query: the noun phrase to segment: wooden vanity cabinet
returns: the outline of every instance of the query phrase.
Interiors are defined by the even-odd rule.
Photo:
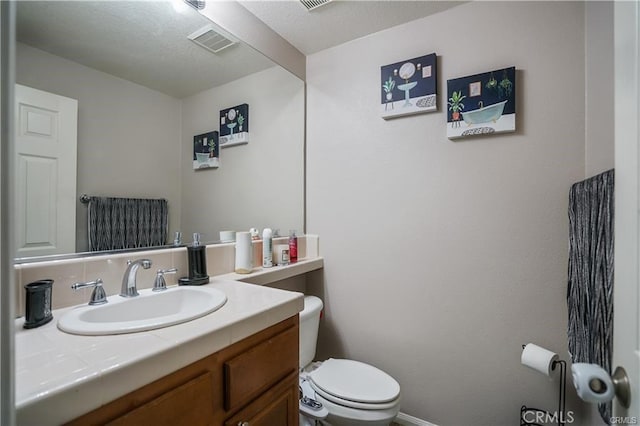
[[[139,426],[143,425],[192,426],[204,425],[213,426],[289,426],[298,425],[298,358],[299,354],[298,335],[298,314],[213,354],[117,399],[68,423],[70,425],[124,425]]]

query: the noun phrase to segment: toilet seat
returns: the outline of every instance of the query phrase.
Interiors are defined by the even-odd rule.
[[[324,405],[328,410],[329,414],[325,421],[334,426],[353,426],[357,425],[378,426],[388,426],[397,415],[399,411],[399,398],[397,404],[392,408],[381,410],[368,410],[352,408],[337,404],[325,399],[320,395],[316,394],[316,399]]]
[[[321,366],[309,373],[307,377],[312,388],[317,393],[325,399],[334,403],[347,407],[365,410],[384,410],[396,407],[399,403],[400,387],[397,381],[386,373],[370,365],[358,361],[332,358],[323,362]]]

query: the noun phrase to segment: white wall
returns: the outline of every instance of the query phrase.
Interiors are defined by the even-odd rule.
[[[325,263],[324,278],[308,285],[308,291],[320,294],[326,302],[326,315],[321,327],[318,357],[348,357],[375,364],[399,380],[403,393],[402,411],[441,425],[517,425],[521,404],[556,411],[558,384],[520,364],[521,345],[531,341],[557,352],[568,360],[566,292],[568,236],[567,206],[569,186],[585,177],[585,5],[577,2],[473,2],[311,55],[307,63],[308,128],[307,139],[307,231],[321,235]],[[517,66],[517,133],[454,141],[446,139],[446,80],[513,65]],[[438,53],[438,112],[386,121],[378,117],[380,66],[433,52]],[[568,388],[570,409],[575,410],[576,424],[590,424],[589,413]]]
[[[90,195],[156,198],[167,198],[169,205],[170,230],[177,229],[180,222],[180,150],[177,142],[180,137],[181,104],[179,100],[139,85],[50,54],[23,44],[17,43],[16,82],[28,86],[73,98],[78,100],[78,151],[77,188],[78,194],[86,193]],[[77,201],[77,251],[87,251],[87,217],[86,206]]]
[[[303,230],[304,167],[303,162],[304,134],[304,82],[279,67],[274,67],[203,92],[183,100],[182,117],[182,206],[189,206],[182,209],[182,231],[188,241],[193,232],[204,233],[203,240],[214,241],[219,239],[219,230],[247,230],[253,226],[259,228],[270,227],[280,230],[283,235],[287,235],[289,229]],[[219,111],[243,103],[249,103],[249,133],[250,140],[248,144],[220,149],[220,167],[215,169],[192,170],[193,136],[218,129]]]

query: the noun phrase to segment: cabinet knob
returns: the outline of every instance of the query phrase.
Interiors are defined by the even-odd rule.
[[[250,426],[249,422],[245,422],[242,421],[238,422],[237,426]]]

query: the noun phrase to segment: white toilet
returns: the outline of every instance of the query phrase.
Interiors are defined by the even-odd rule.
[[[307,295],[304,299],[304,309],[300,314],[300,389],[306,399],[300,401],[301,425],[313,425],[316,419],[333,426],[380,425],[389,425],[399,412],[400,398],[400,387],[397,381],[384,372],[370,365],[357,361],[332,358],[321,363],[312,363],[315,353],[320,316],[323,305],[319,298]],[[317,400],[323,407],[313,407]]]

